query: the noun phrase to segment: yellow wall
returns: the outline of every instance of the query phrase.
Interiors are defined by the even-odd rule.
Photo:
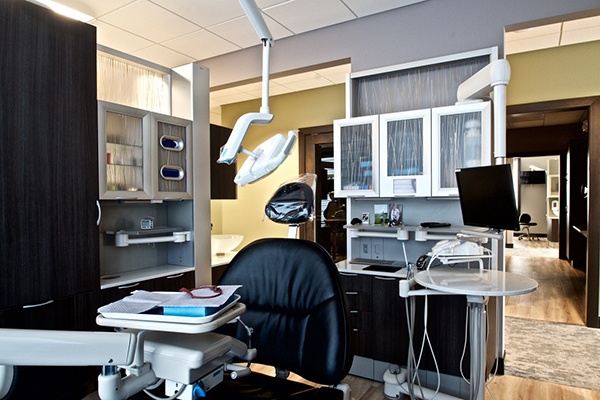
[[[600,95],[600,41],[591,42],[553,48],[510,55],[506,57],[511,66],[511,79],[507,89],[507,105],[532,103],[545,101],[593,96]]]
[[[275,191],[281,184],[297,177],[299,173],[298,145],[296,144],[293,152],[279,168],[270,175],[254,183],[238,188],[238,200],[211,201],[211,221],[213,225],[213,234],[224,233],[245,235],[240,248],[256,239],[266,237],[287,237],[287,226],[274,223],[264,217],[264,206]],[[323,88],[270,97],[269,106],[274,118],[270,124],[264,126],[252,125],[243,142],[244,147],[251,150],[275,134],[280,132],[286,136],[289,130],[331,124],[333,120],[345,117],[345,85],[337,85]],[[249,112],[259,112],[260,100],[247,101],[222,107],[222,126],[233,127],[239,116]],[[241,153],[238,157],[238,169],[247,157]]]

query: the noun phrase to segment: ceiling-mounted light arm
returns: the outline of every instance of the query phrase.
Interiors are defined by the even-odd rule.
[[[458,102],[480,99],[492,98],[494,105],[494,156],[499,163],[503,162],[506,155],[506,87],[509,83],[511,72],[509,62],[503,58],[492,62],[469,78],[458,87],[457,92],[457,98]]]
[[[238,153],[243,151],[242,142],[251,124],[267,124],[271,122],[273,118],[268,105],[269,89],[269,80],[270,70],[269,66],[270,54],[270,48],[273,44],[273,38],[263,18],[260,10],[257,6],[254,0],[239,0],[240,3],[263,45],[262,76],[262,104],[259,113],[247,113],[241,116],[237,121],[227,142],[221,150],[220,157],[216,162],[230,164],[236,160]]]

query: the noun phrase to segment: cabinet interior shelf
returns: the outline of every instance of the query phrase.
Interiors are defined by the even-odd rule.
[[[107,231],[106,233],[110,235],[115,235],[115,247],[126,247],[132,244],[170,243],[183,243],[191,240],[191,231],[185,231],[181,228],[173,227],[159,227],[151,229],[146,229]]]

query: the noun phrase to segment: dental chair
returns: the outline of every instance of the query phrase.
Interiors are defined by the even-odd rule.
[[[257,350],[257,355],[253,362],[275,367],[276,377],[256,372],[234,380],[226,379],[208,393],[207,399],[322,399],[326,400],[351,399],[348,384],[338,385],[349,371],[353,357],[349,311],[347,299],[339,281],[338,272],[329,253],[317,243],[298,239],[274,238],[257,240],[244,248],[236,255],[219,281],[220,285],[239,284],[244,285],[237,291],[246,307],[246,311],[241,317],[242,324],[225,325],[220,332],[234,337]],[[315,386],[285,379],[290,371],[309,381],[323,386]]]

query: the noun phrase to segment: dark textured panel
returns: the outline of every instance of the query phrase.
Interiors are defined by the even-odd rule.
[[[95,204],[98,195],[95,27],[66,19],[25,1],[3,0],[0,5],[0,74],[3,78],[0,83],[0,280],[3,284],[0,294],[0,307],[16,304],[28,304],[99,288],[98,233],[95,223],[97,212]]]

